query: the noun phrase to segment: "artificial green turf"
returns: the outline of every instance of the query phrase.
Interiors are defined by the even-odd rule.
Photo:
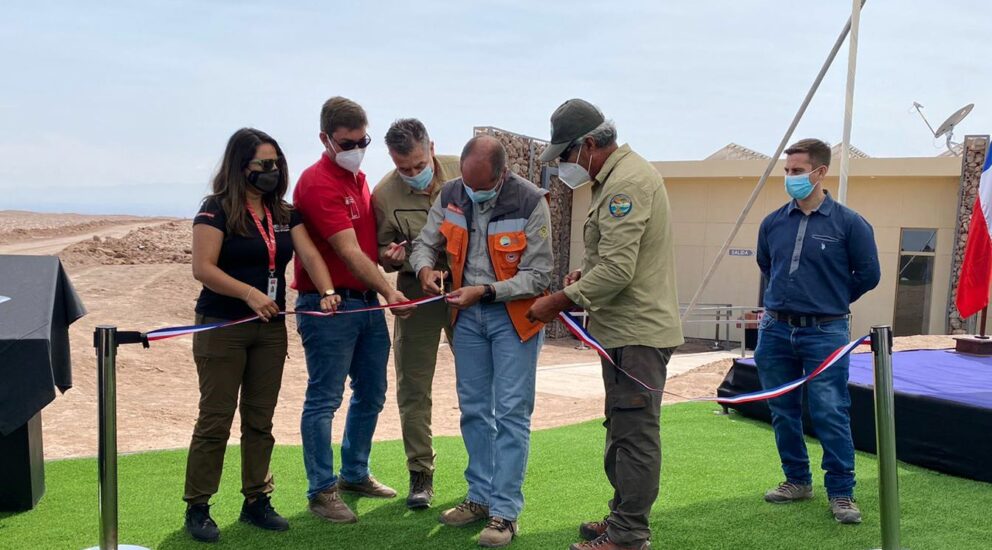
[[[868,549],[880,546],[877,492],[877,463],[873,455],[857,454],[858,496],[866,521],[860,526],[840,526],[830,517],[818,473],[815,500],[793,505],[764,504],[761,494],[781,479],[771,430],[767,425],[739,418],[715,415],[713,404],[684,404],[663,408],[664,461],[661,492],[652,514],[653,548],[690,549]],[[292,523],[289,533],[267,533],[237,522],[241,503],[238,448],[229,449],[220,493],[215,498],[212,512],[222,531],[221,543],[210,546],[194,543],[182,529],[185,451],[154,452],[120,457],[120,542],[160,549],[195,548],[431,548],[474,548],[482,524],[460,529],[443,527],[436,521],[439,511],[460,501],[466,488],[462,473],[467,459],[460,438],[437,438],[436,506],[429,511],[409,512],[403,502],[407,480],[402,444],[395,441],[375,444],[372,464],[377,477],[401,491],[401,497],[390,500],[346,498],[360,516],[359,524],[338,526],[313,518],[306,509],[304,474],[300,447],[277,446],[271,466],[277,481],[273,504]],[[604,517],[611,491],[602,471],[603,428],[598,421],[533,433],[525,506],[520,522],[522,532],[511,548],[565,548],[575,540],[579,522]],[[900,464],[903,546],[913,550],[992,548],[992,529],[988,528],[992,486]],[[34,512],[0,515],[0,548],[81,549],[95,544],[98,536],[96,465],[92,458],[47,463],[47,493]],[[815,464],[821,459],[817,442],[809,441]]]

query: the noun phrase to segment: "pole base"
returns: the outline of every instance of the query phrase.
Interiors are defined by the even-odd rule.
[[[976,337],[956,337],[956,341],[955,352],[983,356],[992,356],[992,339]]]
[[[151,550],[145,547],[135,545],[119,544],[117,547],[118,550]],[[100,546],[93,546],[85,550],[102,550]]]

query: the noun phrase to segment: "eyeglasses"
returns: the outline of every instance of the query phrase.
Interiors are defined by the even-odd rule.
[[[560,162],[567,162],[567,159],[570,157],[571,153],[576,147],[581,145],[581,142],[573,142],[560,154],[559,158]]]
[[[362,139],[357,141],[347,140],[340,142],[335,141],[328,133],[328,139],[334,141],[337,146],[341,148],[342,151],[348,151],[357,148],[361,148],[363,149],[369,146],[372,141],[372,139],[367,133]]]
[[[276,169],[281,158],[274,159],[254,159],[248,162],[249,165],[254,165],[260,168],[264,172],[268,172]]]

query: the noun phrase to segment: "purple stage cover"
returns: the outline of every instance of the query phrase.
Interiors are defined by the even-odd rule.
[[[992,358],[962,354],[949,350],[916,350],[893,353],[893,368],[898,458],[903,461],[959,476],[992,483],[992,383]],[[872,353],[851,354],[849,377],[852,434],[856,449],[875,453]],[[737,360],[717,392],[720,397],[729,397],[761,390],[753,358]],[[770,422],[770,413],[765,402],[732,406],[744,415]],[[807,412],[804,416],[804,426],[809,434],[815,436]]]

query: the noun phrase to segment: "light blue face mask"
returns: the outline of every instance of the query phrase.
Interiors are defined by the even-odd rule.
[[[407,176],[400,173],[399,175],[402,180],[411,187],[416,190],[421,191],[428,188],[433,179],[433,163],[429,161],[423,170],[415,176]]]
[[[475,191],[468,186],[463,182],[463,186],[470,199],[475,203],[483,203],[494,198],[497,195],[500,185],[498,185],[491,190]]]
[[[797,200],[802,200],[808,197],[816,186],[810,181],[809,177],[812,172],[796,175],[785,175],[785,188],[788,194],[793,198]]]

